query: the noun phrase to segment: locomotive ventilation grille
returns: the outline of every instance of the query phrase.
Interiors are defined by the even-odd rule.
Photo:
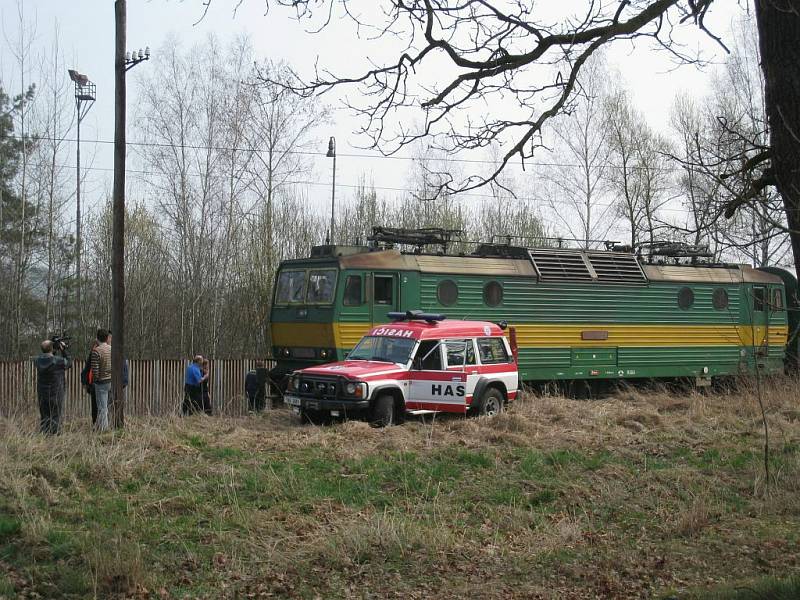
[[[593,252],[561,250],[531,249],[529,255],[541,281],[596,281],[610,283],[634,283],[645,284],[647,280],[639,264],[638,260],[634,255],[608,252]]]

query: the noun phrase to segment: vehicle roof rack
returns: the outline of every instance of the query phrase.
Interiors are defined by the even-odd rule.
[[[372,235],[367,238],[372,243],[402,244],[415,246],[419,253],[424,247],[430,245],[436,245],[441,246],[443,254],[447,252],[447,246],[455,241],[459,241],[464,234],[464,230],[436,228],[397,228],[377,226],[372,228]]]
[[[446,316],[442,314],[425,313],[418,310],[410,310],[403,312],[391,312],[387,313],[387,316],[394,321],[417,320],[423,320],[429,323],[434,323],[440,321],[445,320]]]

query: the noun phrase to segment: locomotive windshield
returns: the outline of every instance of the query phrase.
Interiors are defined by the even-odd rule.
[[[385,362],[404,364],[408,362],[412,350],[415,344],[415,340],[406,338],[393,337],[387,336],[365,336],[348,356],[348,360],[361,360]]]
[[[275,300],[276,304],[327,304],[333,302],[337,272],[336,269],[322,269],[318,270],[283,270],[279,275],[277,283]]]

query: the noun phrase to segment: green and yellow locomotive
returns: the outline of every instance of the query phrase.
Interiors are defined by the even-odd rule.
[[[761,270],[741,265],[698,264],[694,253],[682,251],[679,244],[660,245],[646,256],[612,250],[527,248],[510,244],[481,244],[470,254],[422,253],[422,246],[409,253],[375,243],[373,246],[322,246],[314,248],[311,258],[282,261],[276,280],[270,323],[275,365],[272,380],[280,382],[288,372],[317,363],[340,360],[373,325],[389,321],[387,313],[395,311],[420,310],[447,314],[451,318],[505,321],[514,329],[519,350],[519,378],[524,381],[585,381],[635,378],[694,378],[701,385],[715,377],[753,372],[757,367],[767,374],[784,371],[786,361],[797,359],[797,284],[791,273],[778,269]],[[382,238],[403,242],[403,231]],[[680,256],[691,254],[694,258],[682,263]]]

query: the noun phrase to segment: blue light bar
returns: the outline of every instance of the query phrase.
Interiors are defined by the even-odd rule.
[[[446,315],[440,314],[424,313],[418,310],[413,311],[409,310],[404,312],[391,312],[387,313],[387,316],[394,321],[417,320],[422,320],[431,323],[441,321],[446,319]]]

